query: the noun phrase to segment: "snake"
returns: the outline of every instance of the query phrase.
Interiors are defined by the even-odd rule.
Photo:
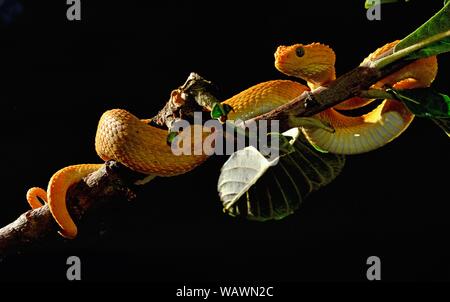
[[[147,119],[140,119],[128,111],[121,109],[114,109],[104,112],[99,121],[95,138],[95,148],[98,155],[103,161],[114,160],[134,171],[151,176],[169,177],[186,173],[201,164],[209,157],[204,154],[175,156],[167,142],[167,130],[150,125]],[[410,125],[414,116],[403,103],[392,99],[386,99],[368,113],[357,116],[345,113],[366,107],[375,100],[353,97],[331,108],[325,110],[312,117],[318,121],[331,127],[319,127],[312,125],[301,127],[303,134],[311,144],[320,150],[338,154],[356,154],[368,152],[384,145],[396,138]],[[292,100],[303,93],[327,85],[336,79],[335,68],[336,55],[331,47],[321,43],[285,45],[277,47],[275,54],[275,68],[292,79],[279,79],[259,83],[222,102],[234,109],[227,115],[230,120],[246,120],[268,112]],[[75,238],[78,232],[77,227],[67,210],[66,195],[69,188],[83,178],[99,169],[104,164],[80,164],[66,167],[58,171],[51,177],[46,190],[35,186],[27,191],[27,200],[32,209],[43,206],[42,200],[48,204],[51,213],[60,228],[59,233],[66,238]],[[434,56],[414,61],[374,84],[372,88],[392,87],[396,89],[409,89],[430,86],[437,73],[437,58]],[[400,41],[394,41],[377,49],[364,60],[374,61]],[[191,135],[189,131],[185,130],[179,135]],[[192,125],[193,130],[202,125]]]

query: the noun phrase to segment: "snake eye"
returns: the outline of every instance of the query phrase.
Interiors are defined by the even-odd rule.
[[[300,46],[296,48],[296,53],[297,57],[301,57],[304,56],[305,52],[303,47],[301,46]]]

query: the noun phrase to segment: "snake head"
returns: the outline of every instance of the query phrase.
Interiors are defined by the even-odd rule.
[[[289,46],[279,46],[275,53],[275,67],[284,74],[301,78],[317,85],[322,84],[333,79],[335,75],[335,71],[334,67],[335,61],[335,54],[333,50],[326,45],[318,43],[307,44],[309,45],[296,44]]]

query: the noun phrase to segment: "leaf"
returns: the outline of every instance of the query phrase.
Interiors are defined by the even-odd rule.
[[[274,145],[271,148],[273,153],[278,152],[275,154],[279,154],[279,156],[284,156],[295,151],[294,147],[292,146],[293,142],[297,139],[298,135],[294,137],[293,137],[286,135],[286,131],[284,135],[276,132],[272,132],[267,134],[268,139],[271,143],[270,144],[271,146],[273,141],[278,140],[278,145],[276,149]]]
[[[233,205],[266,171],[269,167],[275,163],[266,159],[255,147],[250,146],[241,150],[234,152],[223,166],[221,170],[221,174],[219,178],[218,185],[219,196],[223,203],[224,208],[227,209]]]
[[[429,20],[397,44],[394,49],[394,53],[420,42],[430,37],[450,30],[450,4],[447,0],[444,7]],[[404,59],[416,59],[436,55],[450,51],[450,37],[443,39],[410,54]]]
[[[232,111],[234,109],[229,105],[227,104],[215,103],[212,108],[211,113],[211,117],[215,119],[218,119],[222,117],[226,117],[228,114],[228,113]]]
[[[436,92],[436,91],[430,88],[418,88],[420,89],[401,90],[389,89],[385,90],[394,94],[398,100],[402,101],[408,108],[411,112],[420,117],[433,118],[450,118],[450,97],[444,94]]]
[[[252,220],[263,221],[274,219],[281,219],[291,214],[298,208],[305,197],[312,192],[328,184],[340,173],[345,162],[345,156],[339,155],[318,153],[304,138],[299,137],[300,131],[295,127],[282,135],[291,135],[295,138],[291,140],[294,151],[279,158],[278,162],[274,167],[262,160],[262,156],[255,148],[249,153],[243,153],[244,157],[238,163],[239,154],[232,159],[237,152],[224,164],[218,185],[219,192],[225,211],[232,216],[242,216]],[[251,153],[262,162],[256,164],[257,171],[252,171],[253,166],[249,167],[247,159]],[[248,178],[243,175],[250,175]]]
[[[446,134],[449,138],[450,136],[450,119],[432,119],[432,121],[436,123]]]
[[[170,146],[178,134],[178,132],[170,131],[167,136],[166,141],[167,145],[169,145]]]

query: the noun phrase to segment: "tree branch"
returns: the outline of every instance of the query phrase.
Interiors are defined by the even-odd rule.
[[[67,193],[67,204],[69,212],[75,222],[80,221],[87,212],[106,206],[115,200],[124,200],[129,201],[135,198],[133,182],[143,176],[126,168],[117,162],[109,161],[104,164],[100,169],[86,177],[80,182],[70,188]],[[13,222],[6,226],[0,229],[0,257],[19,251],[28,245],[38,241],[43,240],[57,232],[59,227],[52,217],[48,205],[44,205],[43,207],[25,212]]]
[[[379,69],[368,67],[358,67],[343,75],[334,81],[327,87],[321,87],[311,92],[306,92],[286,104],[253,119],[254,120],[272,120],[276,119],[280,121],[280,131],[286,130],[293,127],[290,117],[311,116],[359,94],[387,75],[403,67],[412,61],[407,62],[397,62]],[[109,161],[100,169],[69,189],[67,196],[67,203],[69,211],[75,222],[80,221],[86,213],[96,208],[103,208],[115,200],[130,200],[134,198],[135,181],[145,176],[128,169],[117,162]],[[22,250],[31,244],[39,241],[58,231],[58,226],[54,221],[47,205],[38,209],[30,210],[24,213],[15,221],[0,229],[0,257]],[[149,121],[159,126],[165,126],[169,128],[175,118],[187,115],[198,107],[188,102],[189,95],[202,107],[205,103],[205,98],[214,101],[215,99],[207,89],[201,89],[195,85],[187,85],[189,79],[183,86],[172,92],[170,100],[155,118]],[[205,87],[211,83],[199,77],[193,81],[200,81],[200,87]],[[182,91],[189,87],[195,87],[194,91]]]
[[[369,67],[360,66],[344,74],[331,83],[326,87],[320,87],[310,92],[306,91],[291,101],[269,112],[254,118],[249,121],[270,120],[279,120],[280,124],[280,133],[296,126],[292,121],[291,116],[298,117],[306,117],[314,115],[338,104],[350,98],[357,96],[365,92],[374,84],[383,78],[407,65],[413,61],[400,61],[380,69]]]

